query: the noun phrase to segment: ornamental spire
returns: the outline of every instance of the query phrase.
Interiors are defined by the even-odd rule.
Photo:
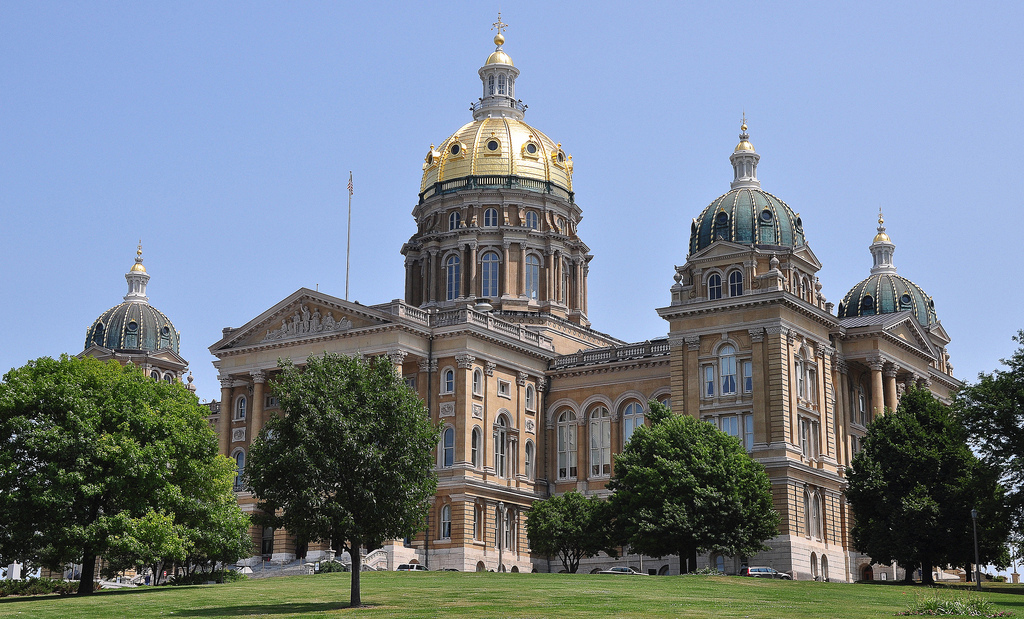
[[[147,272],[143,264],[141,239],[140,239],[134,263],[125,277],[128,283],[128,294],[125,295],[124,300],[128,302],[140,302],[145,303],[149,301],[146,295],[146,287],[150,277]]]
[[[871,274],[882,273],[896,273],[896,268],[893,263],[892,257],[894,252],[895,246],[886,232],[884,224],[884,218],[880,206],[879,211],[877,233],[869,249],[873,257],[873,265],[871,270]]]
[[[496,48],[487,59],[484,66],[477,71],[483,83],[483,96],[471,106],[474,120],[508,117],[519,120],[523,119],[526,107],[521,100],[515,99],[515,81],[520,71],[514,67],[512,59],[502,48],[505,38],[502,32],[509,26],[502,21],[499,11],[498,21],[492,24],[492,30],[497,30],[493,40]]]
[[[760,184],[756,176],[756,167],[759,160],[759,156],[750,142],[747,127],[746,117],[744,111],[741,122],[741,131],[739,135],[740,141],[730,157],[734,170],[734,179],[731,184],[731,189],[742,188],[760,188]]]

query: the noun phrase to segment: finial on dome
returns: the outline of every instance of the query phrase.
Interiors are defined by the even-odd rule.
[[[883,242],[884,243],[891,243],[891,240],[885,231],[884,220],[881,207],[879,207],[879,212],[877,233],[873,241],[875,243]]]
[[[734,150],[736,152],[745,150],[750,151],[754,151],[755,149],[749,141],[749,136],[747,133],[748,128],[744,111],[742,116],[741,125],[741,134],[739,135],[740,141]]]
[[[508,24],[502,22],[501,18],[501,14],[499,10],[498,15],[498,21],[492,24],[492,30],[497,29],[497,32],[494,38],[494,42],[496,46],[500,49],[501,45],[504,43],[505,39],[502,33],[504,29],[508,28]]]
[[[135,259],[135,263],[130,270],[134,272],[147,272],[143,264],[141,238],[137,248],[137,254]]]
[[[741,131],[746,132],[747,128],[746,120],[745,115],[745,109],[742,114],[741,127]]]

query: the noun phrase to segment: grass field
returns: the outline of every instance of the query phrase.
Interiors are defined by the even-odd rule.
[[[932,596],[946,592],[916,587],[760,580],[737,577],[673,576],[659,577],[547,574],[507,574],[434,572],[420,573],[372,572],[362,574],[362,597],[368,608],[348,609],[349,574],[340,573],[244,581],[230,584],[184,587],[163,587],[101,592],[89,598],[66,597],[0,598],[0,617],[88,619],[92,618],[213,617],[474,617],[523,618],[550,617],[693,617],[814,619],[888,617],[908,608],[917,596]],[[992,587],[982,594],[1002,610],[1024,619],[1024,586],[1005,585]]]

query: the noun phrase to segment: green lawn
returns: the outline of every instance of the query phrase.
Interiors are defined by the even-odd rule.
[[[737,577],[668,576],[660,577],[549,574],[437,573],[376,572],[362,575],[362,598],[369,608],[347,609],[349,574],[342,573],[257,580],[210,586],[144,588],[99,593],[89,598],[66,597],[0,598],[0,617],[50,618],[247,617],[511,617],[712,617],[809,619],[887,617],[906,608],[918,596],[937,594],[934,590],[915,587],[759,580]],[[1024,619],[1024,586],[1004,586],[982,593],[1002,610]]]

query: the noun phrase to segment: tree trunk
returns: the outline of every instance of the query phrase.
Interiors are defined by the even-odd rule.
[[[909,566],[903,565],[904,573],[904,577],[902,582],[907,585],[914,585],[914,579],[913,574],[914,566]]]
[[[82,571],[80,583],[77,593],[79,595],[91,595],[94,591],[93,581],[95,576],[95,572],[96,554],[90,550],[86,549],[83,555]]]
[[[922,584],[924,585],[931,586],[935,584],[932,574],[932,565],[930,562],[924,561],[921,566],[922,572]]]
[[[695,548],[682,548],[679,552],[680,574],[687,574],[696,571],[696,561],[697,557]]]
[[[349,543],[351,547],[350,554],[352,558],[352,569],[350,595],[350,607],[361,607],[360,583],[360,579],[362,564],[362,559],[360,549],[361,543],[357,540],[353,540]]]

